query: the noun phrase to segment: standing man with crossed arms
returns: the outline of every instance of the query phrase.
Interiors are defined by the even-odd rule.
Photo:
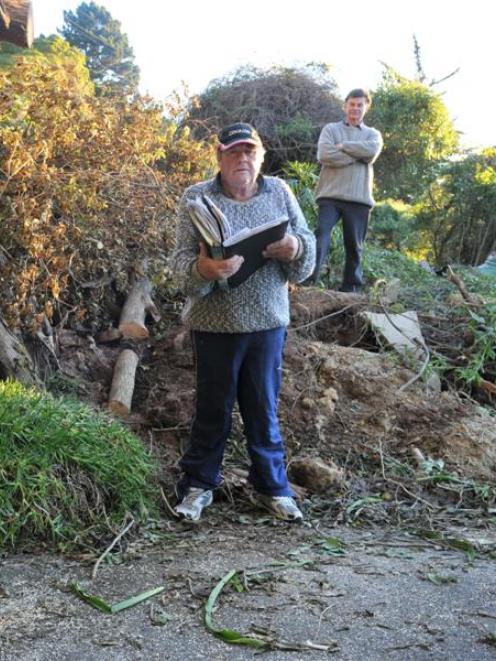
[[[347,95],[343,107],[345,116],[342,121],[326,124],[319,137],[317,157],[322,166],[316,193],[317,202],[319,209],[317,229],[315,233],[317,241],[316,266],[311,278],[314,284],[319,280],[321,270],[330,248],[331,233],[338,221],[342,220],[345,255],[345,263],[341,291],[358,292],[363,284],[363,277],[361,259],[370,213],[374,203],[372,195],[373,173],[373,164],[380,154],[383,144],[382,137],[379,131],[364,124],[363,119],[371,104],[370,94],[365,89],[354,89]]]

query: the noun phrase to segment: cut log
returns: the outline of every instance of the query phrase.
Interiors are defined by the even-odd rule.
[[[0,0],[0,41],[6,41],[20,47],[30,48],[32,45],[34,32],[33,25],[32,0]]]
[[[115,365],[114,370],[108,405],[108,409],[113,413],[122,417],[128,416],[131,410],[131,403],[134,390],[136,369],[139,361],[138,355],[132,349],[124,349],[120,354]]]
[[[138,340],[145,339],[149,336],[149,332],[145,325],[145,320],[147,312],[151,313],[155,320],[161,318],[151,297],[152,286],[149,280],[145,277],[138,277],[135,282],[129,293],[121,313],[119,324],[119,330],[124,338],[128,338]]]
[[[10,332],[0,318],[0,378],[4,379],[11,378],[19,381],[27,385],[33,385],[39,382],[32,359],[24,344]]]

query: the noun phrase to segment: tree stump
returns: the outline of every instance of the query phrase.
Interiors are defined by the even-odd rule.
[[[137,354],[132,349],[124,349],[120,354],[115,365],[114,370],[108,405],[108,409],[113,413],[122,417],[128,416],[131,410],[131,405],[135,382],[135,374],[139,359]]]
[[[7,41],[17,46],[30,48],[32,46],[34,30],[33,25],[33,17],[31,0],[0,0],[0,41]]]
[[[24,344],[9,331],[0,318],[0,378],[4,379],[11,378],[19,381],[26,385],[33,385],[39,382],[36,373],[32,359]]]

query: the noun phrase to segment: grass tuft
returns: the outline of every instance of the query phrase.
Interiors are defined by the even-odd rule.
[[[44,542],[64,550],[104,543],[111,537],[129,514],[140,520],[156,514],[155,483],[156,467],[140,440],[121,424],[79,402],[70,399],[58,398],[12,381],[0,382],[0,548],[28,547],[33,543]]]

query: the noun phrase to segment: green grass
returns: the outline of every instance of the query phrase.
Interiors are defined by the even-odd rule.
[[[55,398],[33,388],[29,389],[16,382],[0,382],[0,548],[24,547],[45,542],[62,550],[100,544],[112,538],[128,514],[138,520],[155,515],[157,507],[154,495],[155,466],[140,440],[121,424],[81,403],[69,399]]]

